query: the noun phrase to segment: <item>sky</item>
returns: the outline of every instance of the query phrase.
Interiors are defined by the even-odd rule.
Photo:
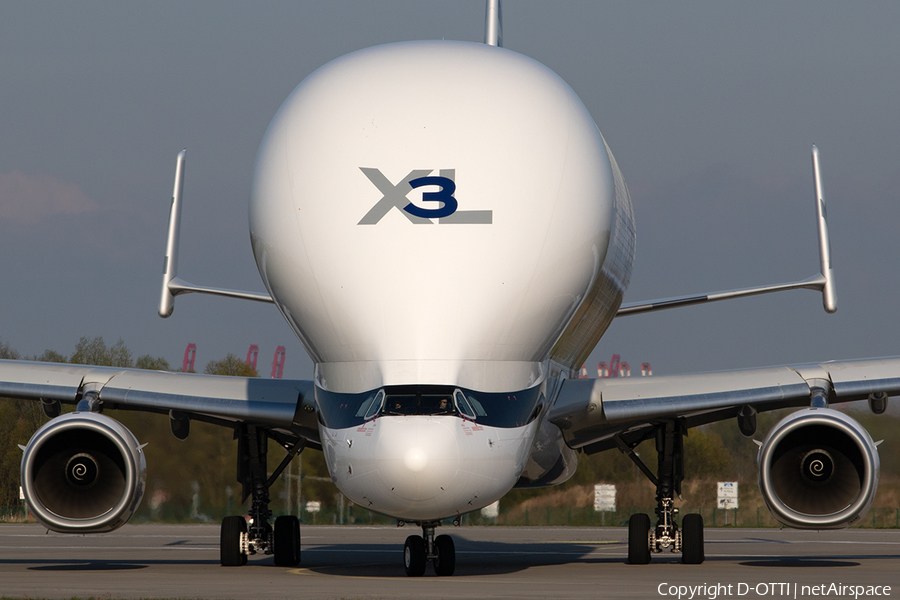
[[[633,366],[649,361],[656,375],[899,354],[900,323],[895,315],[900,286],[898,119],[900,2],[625,2],[504,0],[503,45],[550,66],[581,96],[611,148],[633,195],[638,247],[627,302],[805,279],[818,271],[810,147],[820,147],[839,303],[836,315],[826,315],[816,292],[799,291],[623,318],[615,321],[588,361],[590,367],[616,353]],[[255,156],[268,123],[291,90],[318,66],[347,53],[376,44],[417,39],[484,40],[484,0],[232,2],[27,2],[0,3],[0,339],[26,356],[50,349],[70,355],[80,337],[101,336],[110,344],[121,338],[136,355],[162,356],[179,368],[187,343],[197,344],[197,368],[228,353],[245,356],[250,343],[260,346],[259,369],[267,375],[276,346],[286,346],[285,378],[311,378],[312,364],[274,306],[194,294],[177,298],[174,315],[165,321],[156,315],[176,153],[188,148],[179,276],[197,284],[263,292],[249,245],[247,207]]]

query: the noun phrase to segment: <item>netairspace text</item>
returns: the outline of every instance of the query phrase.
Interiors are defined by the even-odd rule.
[[[883,585],[866,585],[835,583],[824,583],[816,585],[777,582],[720,584],[676,585],[663,582],[656,589],[659,595],[685,600],[702,599],[714,600],[729,597],[745,597],[749,598],[764,597],[808,598],[819,597],[861,598],[878,597],[887,597],[891,595],[891,587]]]

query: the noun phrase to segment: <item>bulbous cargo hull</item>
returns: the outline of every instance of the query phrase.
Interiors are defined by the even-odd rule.
[[[566,362],[578,367],[612,318],[630,274],[634,235],[630,201],[614,160],[590,115],[571,88],[546,67],[517,53],[480,44],[436,41],[393,44],[363,50],[335,60],[310,75],[291,94],[272,121],[259,151],[250,210],[250,229],[256,261],[268,290],[316,363],[316,384],[333,392],[355,393],[400,384],[454,385],[489,392],[533,387],[545,378],[546,360],[567,334]],[[584,331],[566,331],[577,314]]]

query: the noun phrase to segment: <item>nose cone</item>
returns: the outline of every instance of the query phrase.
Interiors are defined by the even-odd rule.
[[[458,475],[460,464],[460,450],[455,429],[459,428],[460,419],[451,417],[394,417],[378,421],[379,432],[373,458],[378,464],[378,470],[390,494],[408,500],[421,502],[430,500],[444,493],[451,488]]]
[[[404,456],[403,462],[409,471],[416,473],[423,471],[428,466],[428,457],[426,452],[420,447],[413,447],[408,450]]]
[[[533,436],[534,426],[505,429],[482,426],[455,416],[381,416],[361,426],[338,430],[322,430],[323,447],[332,477],[343,493],[354,502],[367,509],[407,521],[443,519],[459,515],[486,506],[510,490],[524,468]]]

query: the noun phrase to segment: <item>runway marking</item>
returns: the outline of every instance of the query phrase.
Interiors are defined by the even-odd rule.
[[[294,575],[311,575],[347,579],[345,578],[382,581],[410,581],[411,577],[392,577],[357,575],[344,573],[340,574],[323,573],[318,570],[351,568],[369,566],[395,565],[392,563],[369,563],[353,565],[329,566],[291,569],[286,573]],[[521,584],[521,580],[486,579],[484,574],[461,575],[457,574],[451,577],[438,577],[442,583],[470,583],[475,582],[507,585],[512,584]],[[528,585],[551,585],[555,586],[566,585],[596,585],[593,581],[564,581],[555,581],[530,581]],[[426,577],[419,580],[427,581],[431,579]]]
[[[550,556],[554,555],[567,556],[573,555],[578,556],[584,556],[585,552],[533,551],[499,551],[485,550],[481,551],[477,550],[456,550],[456,554],[497,555],[535,555]],[[372,549],[355,549],[333,548],[311,548],[304,550],[308,552],[321,552],[346,553],[350,552],[365,553],[371,553]],[[400,554],[399,545],[396,554]]]
[[[122,547],[96,546],[18,546],[0,546],[0,549],[21,550],[57,550],[78,549],[101,550],[119,551],[126,550],[139,550],[143,551],[154,550],[178,550],[201,551],[214,551],[219,549],[218,545],[205,547],[165,546],[141,547],[134,546]]]
[[[188,540],[205,538],[212,539],[219,539],[220,536],[188,536],[166,535],[123,535],[101,534],[89,534],[90,536],[100,535],[104,538],[108,539],[113,538],[156,538],[179,539],[179,540],[188,539]],[[0,533],[0,538],[11,537],[30,537],[48,539],[69,539],[80,536],[84,538],[87,534],[58,534],[54,533],[44,534],[6,534]]]
[[[218,544],[189,546],[179,545],[141,546],[43,545],[24,546],[20,545],[0,545],[0,550],[58,550],[81,549],[104,551],[115,551],[132,550],[136,551],[159,550],[214,551],[218,549]],[[709,544],[764,544],[768,543],[793,544],[815,543],[819,545],[825,544],[844,545],[885,545],[896,546],[898,542],[856,541],[799,541],[771,542],[758,540],[738,541],[729,541],[724,540],[707,542]],[[457,550],[457,554],[490,555],[558,555],[562,556],[577,555],[584,555],[583,552],[537,551],[518,551],[510,550],[506,551],[486,550]],[[302,551],[326,553],[336,552],[341,553],[371,553],[371,548],[325,548],[312,545],[302,547]],[[599,546],[625,545],[625,542],[611,541],[554,541],[545,544],[581,544]],[[742,554],[737,555],[716,553],[715,556],[750,556]]]
[[[812,558],[822,559],[829,558],[851,558],[882,557],[886,555],[851,555],[845,556],[841,555],[821,554],[796,554],[776,554],[754,555],[739,553],[707,553],[707,556],[732,557],[763,558],[801,558],[805,559]],[[886,556],[897,556],[892,554]]]
[[[554,540],[547,542],[539,542],[537,543],[558,544],[584,544],[597,545],[620,544],[624,544],[627,542],[623,541],[610,540],[604,541],[594,541],[580,540],[568,541]]]
[[[706,544],[764,544],[768,543],[779,544],[840,544],[867,545],[896,545],[898,542],[880,542],[858,541],[834,540],[835,541],[823,540],[799,540],[795,541],[781,540],[706,540]]]

